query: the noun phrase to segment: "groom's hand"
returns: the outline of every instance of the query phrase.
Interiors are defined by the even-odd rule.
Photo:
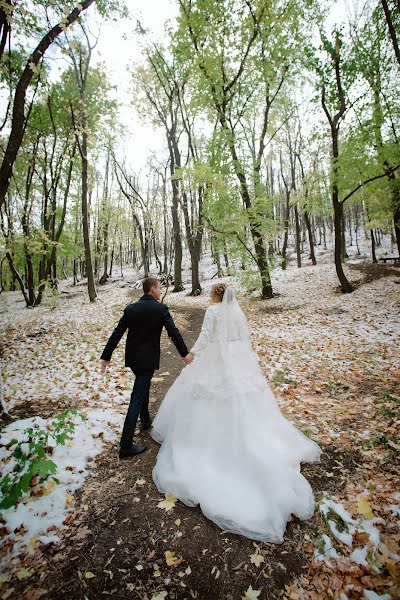
[[[101,373],[105,373],[107,369],[110,364],[110,361],[107,361],[103,359],[100,360],[101,369]]]

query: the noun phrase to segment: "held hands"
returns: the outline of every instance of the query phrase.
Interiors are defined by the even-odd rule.
[[[101,359],[100,362],[101,369],[101,373],[105,373],[110,364],[111,361],[107,361],[103,359]]]
[[[182,358],[182,362],[186,365],[188,365],[192,363],[194,359],[194,355],[191,353],[189,353],[189,354]]]

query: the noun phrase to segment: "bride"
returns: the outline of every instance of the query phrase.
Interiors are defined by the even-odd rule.
[[[171,493],[188,506],[199,504],[204,515],[225,530],[257,540],[282,543],[288,519],[292,513],[302,520],[310,518],[314,511],[314,498],[311,486],[300,471],[300,462],[318,462],[322,451],[318,444],[307,437],[282,415],[277,402],[263,375],[256,356],[252,351],[248,324],[231,287],[224,284],[217,284],[212,287],[211,296],[212,304],[207,308],[201,332],[189,355],[195,359],[184,368],[167,393],[153,422],[152,437],[161,444],[153,474],[154,481],[160,493]]]

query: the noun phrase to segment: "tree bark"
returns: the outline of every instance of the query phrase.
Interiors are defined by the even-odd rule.
[[[94,302],[97,297],[93,271],[91,250],[90,241],[89,220],[88,197],[88,157],[87,134],[86,130],[87,126],[85,110],[83,105],[83,129],[81,147],[81,155],[82,163],[81,180],[82,194],[81,192],[82,210],[82,224],[84,245],[88,293],[90,302]]]
[[[308,213],[308,211],[304,211],[304,217],[308,234],[309,243],[310,251],[310,258],[312,262],[313,265],[315,266],[317,263],[315,255],[314,242],[313,238],[312,229]]]
[[[390,36],[394,50],[397,61],[400,67],[400,50],[396,32],[393,22],[390,10],[388,6],[387,0],[381,0],[381,3],[387,24]]]

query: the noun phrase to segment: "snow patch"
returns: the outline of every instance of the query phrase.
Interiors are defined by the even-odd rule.
[[[73,493],[82,486],[86,477],[91,473],[88,462],[102,452],[105,441],[112,442],[117,438],[122,422],[122,415],[116,414],[110,409],[82,410],[88,420],[82,422],[79,417],[73,434],[67,444],[54,447],[51,458],[57,465],[55,476],[60,482],[46,495],[35,497],[26,497],[16,505],[2,511],[2,520],[10,533],[4,538],[3,542],[9,539],[14,540],[13,549],[7,560],[19,553],[24,546],[29,546],[29,542],[36,536],[44,545],[61,539],[56,533],[45,535],[48,530],[61,528],[66,517],[73,507]],[[4,446],[13,438],[23,440],[23,431],[28,427],[37,426],[51,431],[51,419],[46,420],[39,417],[32,417],[14,422],[5,427],[0,438],[0,457],[6,465],[7,472],[11,471],[16,462],[10,451]]]

